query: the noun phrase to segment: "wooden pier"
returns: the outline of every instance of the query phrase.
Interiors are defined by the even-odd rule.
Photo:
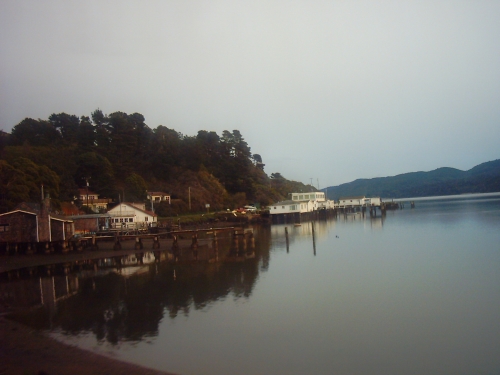
[[[119,251],[120,250],[135,250],[139,251],[154,250],[161,250],[181,248],[188,248],[195,249],[202,245],[217,242],[222,238],[237,238],[240,236],[253,236],[253,230],[241,227],[221,227],[201,229],[168,231],[155,233],[149,233],[125,231],[120,230],[100,232],[91,235],[74,237],[64,241],[59,241],[32,243],[0,243],[0,253],[11,256],[16,255],[51,254],[58,253],[63,254],[74,252],[109,250]]]

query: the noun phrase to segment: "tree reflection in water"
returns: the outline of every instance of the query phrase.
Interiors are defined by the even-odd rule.
[[[3,295],[11,294],[13,289],[29,294],[28,302],[10,317],[39,329],[59,330],[68,335],[77,335],[83,333],[93,333],[98,340],[116,344],[122,341],[140,341],[147,337],[157,336],[160,321],[167,315],[174,320],[180,313],[188,317],[190,309],[201,310],[218,300],[231,295],[235,298],[249,298],[254,287],[260,271],[266,271],[269,263],[271,236],[269,227],[255,229],[255,248],[242,244],[243,240],[219,239],[217,249],[199,247],[196,254],[197,260],[193,260],[191,250],[183,250],[178,260],[174,263],[171,251],[151,253],[66,265],[62,273],[60,267],[51,266],[52,273],[47,275],[47,267],[29,271],[29,277],[15,281],[1,282],[0,289],[12,291]],[[218,251],[218,261],[210,260],[210,251]]]

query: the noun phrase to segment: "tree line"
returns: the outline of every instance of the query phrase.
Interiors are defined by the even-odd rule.
[[[285,198],[289,192],[311,189],[300,182],[288,181],[279,173],[274,173],[269,177],[264,171],[264,164],[260,155],[251,153],[251,149],[239,130],[224,130],[220,136],[214,131],[201,130],[194,136],[188,136],[162,125],[152,129],[146,124],[144,115],[137,113],[114,112],[107,116],[99,108],[87,116],[79,116],[62,113],[50,115],[47,120],[26,118],[14,127],[10,133],[0,132],[0,210],[4,212],[11,209],[21,202],[37,202],[41,200],[41,185],[51,197],[56,206],[74,200],[79,188],[86,187],[106,198],[138,202],[146,200],[146,191],[163,191],[171,194],[176,204],[174,213],[186,212],[188,198],[193,211],[204,210],[206,203],[216,210],[252,203],[266,205]]]

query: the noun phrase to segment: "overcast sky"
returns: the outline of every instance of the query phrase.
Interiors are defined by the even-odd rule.
[[[47,119],[53,113],[65,112],[79,116],[88,115],[99,107],[105,114],[117,111],[142,113],[151,129],[163,125],[187,135],[196,135],[199,130],[216,131],[220,136],[223,130],[239,129],[254,153],[261,154],[267,174],[279,172],[286,178],[325,187],[363,178],[381,177],[416,171],[427,171],[446,166],[467,170],[479,163],[500,158],[500,1],[379,1],[276,1],[270,0],[234,1],[147,0],[137,1],[0,0],[0,127],[8,132],[25,117]]]

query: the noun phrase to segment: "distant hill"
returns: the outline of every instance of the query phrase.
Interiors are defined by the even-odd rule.
[[[352,182],[326,188],[328,198],[337,200],[341,197],[352,196],[360,196],[390,198],[400,198],[476,193],[500,192],[500,159],[480,164],[467,171],[445,167],[427,172],[412,172],[389,177],[384,177],[368,179],[358,179]]]

